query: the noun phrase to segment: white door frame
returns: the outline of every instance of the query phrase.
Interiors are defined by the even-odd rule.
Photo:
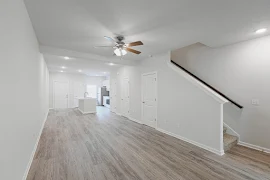
[[[158,78],[157,76],[158,72],[156,71],[152,71],[154,72],[150,72],[141,74],[141,122],[146,125],[143,119],[143,104],[142,106],[143,100],[143,76],[148,75],[150,75],[155,74],[156,82],[156,123],[154,128],[156,129],[159,127],[157,126],[158,124],[157,107],[158,105],[158,86],[157,82],[158,84]]]
[[[69,91],[70,93],[69,88],[69,81],[53,81],[53,109],[55,109],[55,82],[63,83],[67,83],[68,85],[68,97],[67,102],[68,100],[67,104],[68,108],[69,108]]]
[[[110,111],[116,113],[117,96],[117,79],[115,78],[111,78],[110,81],[110,104],[111,106]]]
[[[122,78],[121,95],[120,94],[121,100],[121,116],[123,116],[129,118],[130,114],[129,109],[130,111],[130,81],[129,77],[125,76],[127,77],[124,77]],[[123,94],[124,80],[127,79],[128,81],[128,87],[129,85],[128,90],[129,99],[128,108],[128,112],[127,116],[124,115],[123,110],[123,102],[122,97],[123,99]]]

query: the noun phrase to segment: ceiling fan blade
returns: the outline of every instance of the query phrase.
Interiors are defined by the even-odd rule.
[[[129,47],[142,45],[144,44],[140,41],[135,41],[137,42],[133,42],[126,45]]]
[[[106,36],[104,36],[104,38],[110,41],[116,42],[113,38]]]
[[[128,51],[136,54],[140,54],[142,52],[129,48],[124,48]]]
[[[113,48],[115,46],[94,46],[94,48]]]

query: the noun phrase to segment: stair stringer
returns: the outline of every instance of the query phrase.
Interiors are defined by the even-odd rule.
[[[240,135],[232,128],[224,122],[223,121],[223,125],[227,128],[226,133],[234,136],[238,137],[238,141],[240,139]]]
[[[219,128],[220,130],[220,137],[219,135],[220,141],[220,151],[217,153],[218,152],[213,152],[215,153],[222,156],[223,154],[224,156],[223,138],[223,127],[224,109],[224,104],[228,102],[230,102],[229,101],[214,91],[213,90],[202,83],[195,78],[191,76],[187,73],[172,63],[171,62],[170,58],[167,62],[168,67],[170,68],[185,78],[194,85],[196,86],[214,99],[218,102],[220,103],[220,119],[219,119],[221,123]]]
[[[212,97],[216,100],[222,104],[224,104],[228,102],[229,102],[229,101],[214,91],[210,88],[205,85],[181,69],[177,67],[177,66],[172,63],[171,64],[171,60],[168,60],[167,63],[169,67],[175,71],[180,74],[185,78],[202,90],[207,94]]]

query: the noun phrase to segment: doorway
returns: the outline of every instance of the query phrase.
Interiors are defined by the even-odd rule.
[[[68,108],[68,101],[69,87],[69,83],[67,82],[61,82],[55,81],[54,84],[54,108]]]
[[[151,127],[156,128],[157,128],[157,72],[150,72],[152,73],[148,73],[142,74],[142,119],[143,123]]]

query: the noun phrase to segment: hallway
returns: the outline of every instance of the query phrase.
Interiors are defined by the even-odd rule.
[[[28,176],[27,180],[86,180],[143,179],[162,180],[169,179],[173,180],[180,179],[188,180],[205,179],[228,179],[232,180],[251,179],[270,179],[270,156],[257,151],[237,146],[221,157],[170,136],[166,135],[147,126],[135,123],[125,118],[110,112],[107,108],[99,107],[96,114],[82,115],[77,109],[57,110],[50,110],[49,115],[42,134],[37,151]]]

